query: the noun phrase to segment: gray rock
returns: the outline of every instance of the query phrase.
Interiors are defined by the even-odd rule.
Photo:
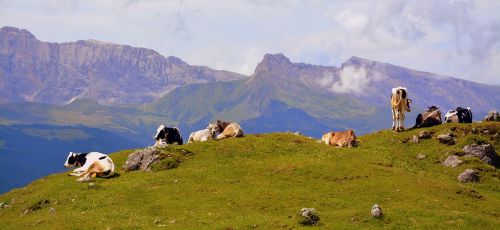
[[[383,215],[381,207],[377,204],[374,204],[372,207],[371,211],[371,215],[375,218],[381,218]]]
[[[472,169],[467,169],[461,173],[457,178],[460,182],[464,183],[471,182],[478,182],[479,180],[479,176],[478,172]]]
[[[54,207],[51,207],[48,212],[51,214],[54,214],[56,210]]]
[[[500,166],[500,158],[496,153],[494,149],[491,144],[482,144],[480,145],[474,144],[470,145],[467,145],[462,149],[465,157],[476,157],[478,158],[485,163],[498,167]]]
[[[317,224],[320,219],[318,214],[314,208],[302,208],[301,211],[301,218],[300,223],[304,225],[313,225]]]
[[[495,110],[492,110],[485,116],[484,121],[500,121],[500,117],[499,113]]]
[[[456,141],[454,137],[449,133],[447,134],[438,135],[437,138],[439,141],[441,143],[449,145],[453,145],[456,144]]]
[[[411,140],[412,143],[416,143],[416,144],[420,143],[420,140],[418,136],[414,135]]]
[[[419,131],[418,138],[423,139],[430,139],[432,135],[431,134],[430,132],[426,131],[421,131],[420,133]]]
[[[151,171],[151,165],[158,160],[159,160],[159,155],[160,151],[156,149],[146,149],[142,150],[138,150],[130,154],[129,155],[127,160],[125,164],[122,168],[125,172],[136,170],[141,170],[147,172]]]
[[[419,156],[418,154],[416,158],[419,160],[422,160],[426,158],[426,155],[421,153],[419,153]]]
[[[460,165],[463,161],[459,159],[459,157],[455,155],[451,155],[444,160],[442,164],[445,166],[450,167],[456,167]]]

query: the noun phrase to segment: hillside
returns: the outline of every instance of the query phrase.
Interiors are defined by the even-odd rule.
[[[171,90],[186,84],[243,79],[246,76],[226,71],[215,70],[202,66],[192,66],[173,56],[165,57],[153,50],[109,43],[93,40],[81,40],[74,42],[56,43],[42,42],[27,30],[10,27],[2,27],[0,31],[0,104],[18,102],[37,102],[62,105],[67,103],[76,98],[92,99],[103,104],[140,104],[150,102]]]
[[[96,179],[94,187],[75,182],[75,178],[61,174],[51,175],[36,181],[24,188],[14,190],[0,196],[0,202],[6,202],[8,206],[0,210],[0,220],[4,229],[16,229],[33,227],[57,229],[80,228],[151,228],[159,226],[174,228],[205,229],[300,228],[297,215],[302,207],[315,207],[321,218],[319,228],[408,228],[473,229],[495,229],[500,223],[500,173],[497,169],[474,158],[459,157],[465,162],[456,168],[445,167],[440,163],[449,155],[459,153],[464,145],[476,142],[490,142],[498,150],[500,146],[500,123],[451,124],[400,133],[385,130],[360,137],[360,146],[356,148],[332,148],[301,136],[279,133],[249,135],[243,138],[231,139],[179,146],[164,150],[169,155],[181,149],[188,153],[177,168],[146,173],[118,171],[119,175],[109,179]],[[457,180],[457,176],[466,168],[478,169],[481,182],[461,184]],[[457,137],[457,144],[452,146],[440,144],[434,137],[449,131]],[[432,139],[422,139],[419,145],[406,141],[423,129],[434,133]],[[373,203],[379,203],[385,214],[384,219],[374,219],[369,214]],[[117,166],[122,166],[131,150],[111,154]],[[424,154],[426,158],[418,159],[418,154]]]

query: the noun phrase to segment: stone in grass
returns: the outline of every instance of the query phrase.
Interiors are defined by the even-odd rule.
[[[426,155],[422,153],[419,153],[416,158],[419,160],[422,160],[426,158]]]
[[[411,140],[412,143],[416,143],[416,144],[420,143],[420,138],[418,136],[414,135]]]
[[[383,217],[382,209],[381,208],[378,204],[374,204],[372,207],[371,212],[372,217],[377,218],[379,218]]]
[[[418,138],[423,139],[430,139],[432,135],[431,134],[430,132],[426,131],[421,131],[420,133],[419,131]]]
[[[458,177],[457,179],[461,182],[463,183],[472,182],[478,182],[479,180],[479,176],[478,172],[472,169],[467,169],[461,173]]]
[[[438,135],[437,138],[439,142],[445,144],[450,145],[454,145],[456,142],[455,138],[449,133],[446,134]]]
[[[450,167],[456,167],[460,165],[463,161],[459,159],[459,157],[455,155],[451,155],[444,160],[442,164],[445,166]]]
[[[299,223],[303,225],[316,225],[319,221],[320,219],[318,214],[314,208],[302,208],[301,211],[301,216],[300,214],[301,219],[300,219]]]
[[[467,145],[462,149],[465,157],[476,157],[478,158],[485,163],[489,164],[493,166],[498,167],[500,166],[500,158],[496,153],[494,149],[491,144],[483,144],[481,145],[473,144],[471,145]]]

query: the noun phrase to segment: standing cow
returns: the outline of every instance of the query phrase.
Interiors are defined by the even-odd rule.
[[[162,123],[158,128],[156,134],[154,138],[156,141],[154,146],[158,146],[162,142],[169,144],[177,143],[177,144],[181,145],[183,144],[183,140],[180,131],[177,127],[169,128],[170,127],[165,127]]]
[[[404,129],[404,113],[407,112],[411,112],[410,105],[411,101],[408,97],[407,93],[407,89],[402,87],[398,87],[396,88],[392,88],[391,102],[392,116],[393,122],[392,129],[398,131],[403,131]]]
[[[445,123],[472,123],[472,113],[469,107],[467,108],[458,107],[454,110],[450,110],[446,113],[445,118]]]
[[[430,127],[436,125],[442,124],[441,113],[441,112],[437,106],[431,106],[423,113],[417,115],[415,126],[411,129],[425,127]]]

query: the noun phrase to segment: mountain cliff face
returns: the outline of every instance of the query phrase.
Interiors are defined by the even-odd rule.
[[[201,66],[192,66],[175,57],[165,57],[152,50],[91,40],[63,43],[49,43],[39,41],[28,31],[10,27],[2,27],[0,31],[0,103],[21,102],[40,102],[54,104],[65,104],[75,98],[82,98],[91,99],[103,104],[134,104],[150,102],[175,88],[186,84],[236,80],[245,76],[225,71],[220,71]]]

